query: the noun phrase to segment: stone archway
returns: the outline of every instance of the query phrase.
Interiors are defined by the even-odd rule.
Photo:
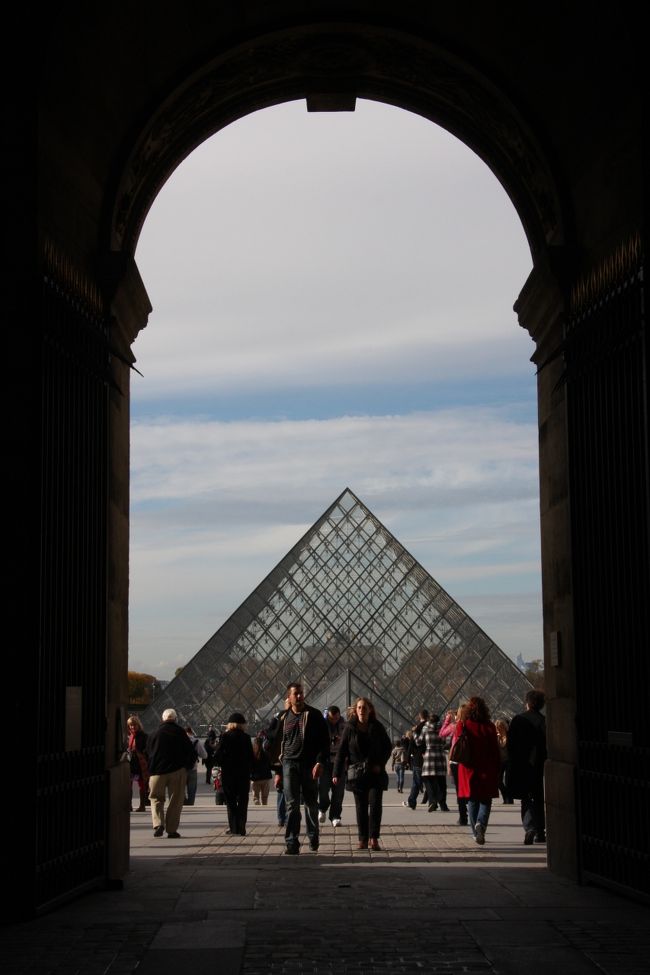
[[[160,3],[135,20],[117,11],[65,11],[50,24],[41,93],[40,326],[28,336],[32,371],[11,387],[21,415],[10,455],[17,478],[15,609],[42,715],[33,746],[39,769],[35,808],[25,827],[35,838],[33,864],[17,863],[26,885],[16,898],[27,911],[106,878],[118,880],[127,866],[128,841],[123,768],[119,767],[120,708],[125,705],[128,620],[128,459],[130,346],[151,309],[133,257],[139,231],[153,198],[176,165],[206,137],[249,111],[303,97],[311,110],[350,110],[357,96],[385,101],[418,113],[450,130],[475,151],[500,179],[523,221],[535,266],[515,305],[520,321],[535,340],[538,367],[545,656],[549,678],[551,733],[548,775],[549,863],[555,871],[643,890],[643,837],[631,820],[634,765],[644,758],[648,730],[625,708],[628,682],[645,685],[649,662],[639,651],[648,632],[648,439],[641,199],[644,182],[639,143],[641,128],[634,45],[622,15],[593,25],[586,45],[582,16],[563,13],[561,30],[551,19],[532,31],[499,10],[464,20],[456,11],[437,11],[434,24],[429,3],[414,2],[406,13],[393,1],[355,0],[333,18],[330,2],[316,0],[305,14],[296,14],[291,3],[262,5],[246,0],[233,9],[207,10],[193,18]],[[593,789],[606,782],[619,760],[629,770],[628,801],[617,805],[608,796],[594,819]],[[30,170],[17,170],[11,190],[18,201],[29,193]],[[28,314],[20,274],[12,281],[19,322]],[[78,815],[76,796],[85,798],[89,781],[94,791],[88,814]],[[10,336],[16,362],[24,358],[25,332]],[[602,613],[612,591],[616,596],[615,615]],[[31,593],[39,609],[25,628]],[[624,442],[625,478],[617,477]]]
[[[373,98],[415,112],[446,127],[479,153],[500,179],[518,210],[536,266],[518,305],[521,322],[537,341],[539,362],[549,357],[564,304],[562,292],[549,264],[563,249],[566,224],[571,224],[571,214],[564,214],[553,173],[534,134],[505,95],[475,70],[420,39],[389,30],[335,29],[329,25],[294,33],[280,32],[265,35],[231,49],[201,67],[165,98],[123,154],[113,176],[114,189],[104,212],[103,234],[111,250],[106,259],[134,269],[132,256],[147,212],[164,182],[191,150],[226,125],[251,112],[287,100],[304,99],[309,111],[351,111],[357,97]],[[545,383],[555,371],[546,369],[540,379],[540,409],[545,410],[545,423],[564,404],[552,401]],[[564,848],[557,864],[564,873],[576,874],[576,853]],[[538,335],[537,310],[543,301],[545,336]],[[556,509],[546,513],[547,521],[566,517]],[[549,461],[543,451],[539,458],[543,476]],[[555,441],[552,447],[554,458],[566,447]],[[147,314],[148,304],[142,297],[139,307]],[[556,434],[564,421],[556,417]],[[128,443],[125,427],[120,441]],[[568,560],[568,552],[553,555]],[[557,500],[563,508],[565,497]]]

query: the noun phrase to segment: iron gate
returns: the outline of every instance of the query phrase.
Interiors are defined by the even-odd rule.
[[[645,327],[643,259],[636,241],[583,284],[573,295],[572,314],[565,333],[574,607],[575,614],[578,747],[578,843],[582,878],[650,897],[650,849],[647,811],[650,800],[650,731],[646,703],[650,682],[650,616],[647,343]]]

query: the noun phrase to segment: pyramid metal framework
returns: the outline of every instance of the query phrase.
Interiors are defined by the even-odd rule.
[[[234,708],[246,714],[251,730],[264,726],[283,701],[287,682],[301,680],[308,700],[319,698],[347,671],[353,671],[365,685],[402,715],[415,716],[423,705],[441,714],[475,694],[485,698],[493,715],[517,713],[531,685],[513,662],[478,626],[349,489],[345,490],[264,580],[197,653],[142,716],[145,729],[155,728],[165,707],[176,708],[181,722],[190,724],[197,730],[224,722]]]

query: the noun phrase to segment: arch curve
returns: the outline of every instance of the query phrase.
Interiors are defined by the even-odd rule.
[[[552,167],[532,129],[509,98],[489,78],[433,42],[405,32],[374,25],[323,23],[261,34],[222,51],[166,94],[114,165],[113,191],[106,203],[103,240],[106,250],[133,254],[147,213],[161,188],[180,162],[205,140],[230,123],[254,111],[291,100],[321,98],[348,101],[363,98],[391,104],[423,116],[451,132],[482,158],[504,187],[521,220],[534,259],[544,248],[564,244],[566,221]]]

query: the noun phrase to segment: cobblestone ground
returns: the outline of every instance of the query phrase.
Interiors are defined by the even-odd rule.
[[[318,854],[304,846],[300,857],[285,857],[283,838],[272,809],[252,809],[246,838],[224,836],[225,813],[205,800],[183,814],[181,840],[154,839],[148,816],[132,816],[132,869],[121,892],[94,891],[38,919],[0,929],[2,973],[57,975],[166,975],[172,971],[197,975],[275,975],[310,973],[348,975],[410,972],[545,975],[554,970],[560,975],[648,975],[650,951],[650,909],[596,888],[579,887],[546,871],[544,847],[524,847],[516,808],[496,807],[484,847],[477,847],[467,831],[455,824],[455,813],[434,815],[402,809],[401,802],[386,803],[381,852],[357,851],[351,810],[346,808],[343,828],[323,827]]]

